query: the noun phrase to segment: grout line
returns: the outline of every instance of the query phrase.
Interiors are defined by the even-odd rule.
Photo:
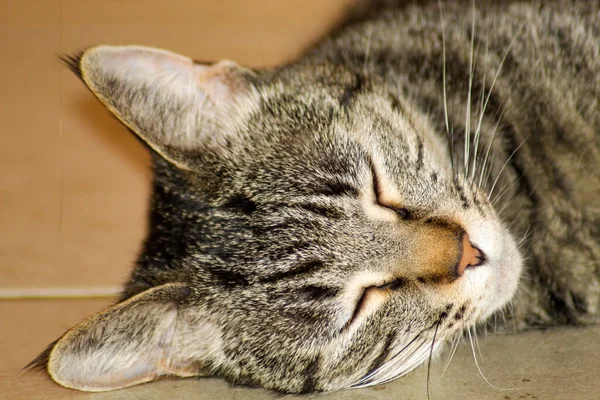
[[[0,289],[0,300],[12,300],[35,299],[60,299],[83,298],[104,298],[115,297],[119,295],[121,291],[118,287],[81,287],[79,288],[40,288]]]

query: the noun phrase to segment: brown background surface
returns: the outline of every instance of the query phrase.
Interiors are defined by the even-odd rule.
[[[22,374],[19,370],[58,335],[79,320],[109,304],[128,272],[144,234],[149,184],[149,158],[142,147],[55,58],[59,54],[69,53],[97,44],[140,44],[165,48],[202,60],[231,59],[252,67],[271,66],[291,59],[321,35],[339,19],[350,0],[197,0],[0,0],[0,279],[0,399],[68,398],[131,399],[175,398],[214,399],[248,399],[273,398],[268,392],[231,387],[216,379],[159,382],[113,393],[90,395],[59,388],[37,373]],[[469,346],[461,346],[448,373],[440,380],[442,362],[434,363],[432,379],[433,399],[600,399],[600,332],[599,328],[558,330],[482,338],[483,368],[494,385],[515,390],[504,391],[488,386],[478,375]],[[330,395],[327,399],[427,398],[425,384],[426,372],[424,368],[406,378],[385,386]]]
[[[69,54],[97,44],[140,44],[170,49],[197,59],[212,61],[227,58],[252,67],[271,66],[291,59],[326,31],[341,15],[348,0],[263,0],[259,1],[125,0],[1,0],[0,5],[0,53],[3,59],[0,80],[0,118],[2,128],[0,151],[0,266],[0,295],[6,289],[59,288],[118,287],[127,275],[144,233],[149,180],[148,156],[142,146],[101,106],[68,69],[58,63],[57,54]]]

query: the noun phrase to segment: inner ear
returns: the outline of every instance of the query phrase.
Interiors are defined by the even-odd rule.
[[[174,375],[186,377],[204,374],[203,365],[215,365],[211,358],[220,352],[220,335],[216,326],[208,321],[198,310],[183,306],[191,293],[185,284],[167,284],[146,291],[93,316],[88,318],[65,333],[50,350],[47,363],[48,373],[56,382],[66,387],[88,391],[103,391],[121,388],[153,380],[162,375]]]
[[[216,142],[232,132],[228,125],[240,111],[238,106],[252,93],[251,89],[255,73],[230,61],[223,61],[210,65],[195,64],[190,58],[163,50],[138,46],[99,46],[87,50],[77,56],[64,59],[70,67],[80,77],[91,91],[112,113],[151,147],[165,158],[181,168],[189,168],[191,155],[198,152],[206,142]]]

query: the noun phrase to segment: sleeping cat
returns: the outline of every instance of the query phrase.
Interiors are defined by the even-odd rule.
[[[221,377],[231,382],[293,393],[321,392],[384,383],[410,372],[450,339],[511,305],[510,316],[518,329],[559,324],[585,324],[599,321],[600,283],[600,7],[593,1],[539,1],[531,2],[448,2],[405,6],[369,5],[295,62],[274,69],[250,70],[227,60],[207,65],[167,51],[135,46],[98,46],[64,60],[101,102],[146,144],[152,155],[154,176],[148,237],[119,303],[79,323],[55,342],[36,361],[61,385],[87,391],[111,390],[153,380],[161,375]]]

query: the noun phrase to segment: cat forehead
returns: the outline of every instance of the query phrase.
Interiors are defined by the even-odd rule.
[[[345,174],[354,179],[366,170],[371,159],[377,161],[380,172],[401,176],[409,172],[412,165],[419,163],[420,154],[435,154],[438,147],[443,148],[442,143],[432,143],[428,133],[429,127],[419,119],[405,103],[399,89],[379,86],[359,74],[341,70],[339,79],[327,67],[322,71],[317,71],[303,80],[288,71],[277,75],[264,73],[256,89],[243,98],[236,120],[223,120],[221,125],[234,133],[226,135],[227,143],[209,147],[198,152],[200,159],[209,160],[212,166],[219,170],[224,168],[230,172],[222,176],[225,181],[269,180],[278,177],[286,181],[305,181],[308,177],[319,178],[330,173]],[[206,163],[201,161],[197,168],[205,176]]]
[[[336,145],[332,149],[342,152],[354,146],[350,143],[358,144],[366,150],[374,149],[382,141],[386,145],[393,141],[395,149],[402,148],[416,141],[415,137],[423,135],[423,123],[416,127],[410,110],[403,109],[399,111],[401,101],[398,94],[389,93],[384,99],[357,75],[352,81],[342,83],[338,82],[328,86],[322,82],[308,82],[301,87],[286,81],[277,80],[259,88],[260,97],[256,106],[251,110],[241,128],[246,131],[245,139],[250,142],[265,142],[267,146],[283,140],[291,144],[298,139],[302,140],[306,146],[321,146],[329,144]]]
[[[359,142],[367,149],[383,145],[387,146],[389,150],[402,150],[424,139],[426,147],[440,147],[441,143],[432,143],[430,138],[432,129],[427,119],[414,110],[402,88],[381,83],[377,78],[363,76],[360,72],[338,69],[329,65],[322,72],[319,68],[310,69],[312,74],[306,75],[306,70],[301,70],[304,74],[300,76],[269,77],[264,87],[259,90],[262,94],[261,106],[256,108],[253,117],[266,120],[273,124],[270,128],[285,129],[308,135],[316,133],[323,139],[339,142],[340,138],[346,137]]]

